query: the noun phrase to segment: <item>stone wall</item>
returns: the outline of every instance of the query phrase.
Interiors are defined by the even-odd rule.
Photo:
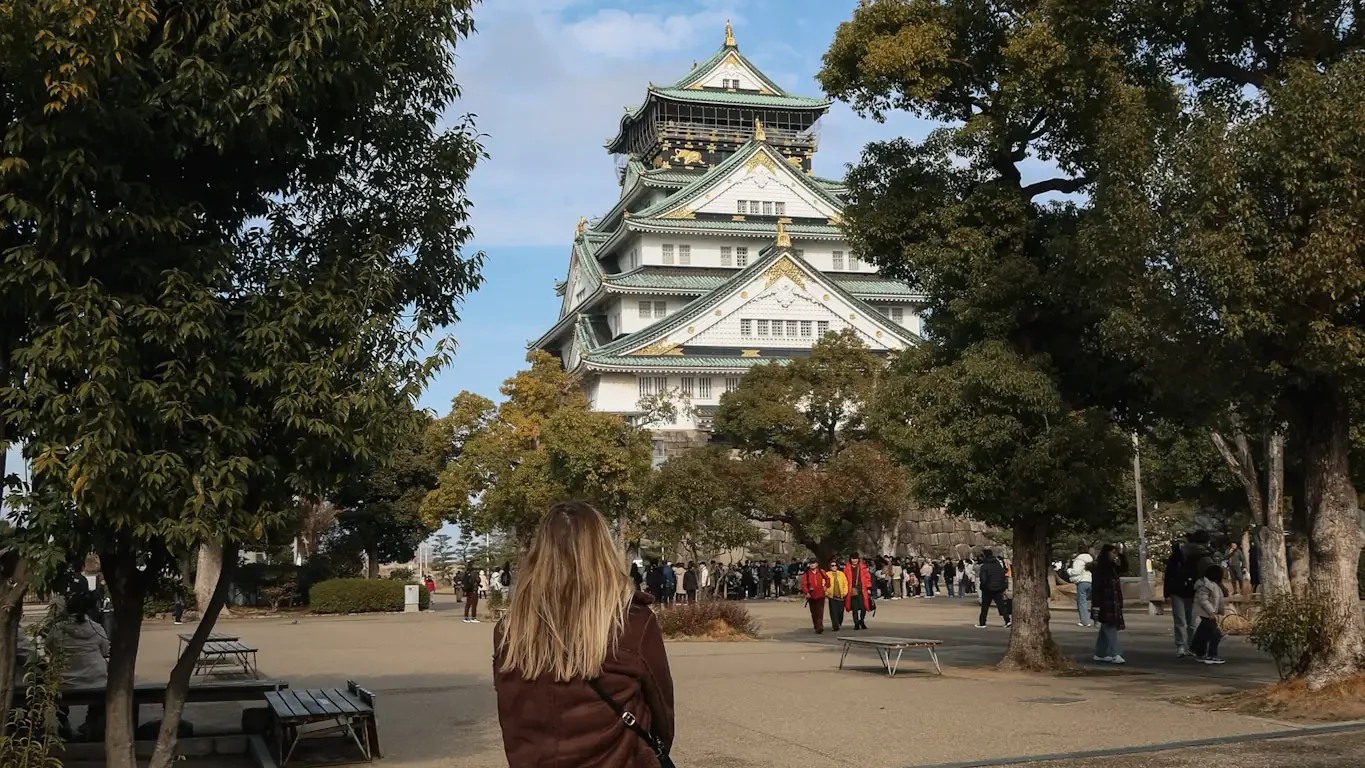
[[[951,516],[941,508],[917,508],[905,511],[895,528],[877,537],[867,536],[860,546],[864,555],[887,554],[904,557],[945,557],[950,555],[959,560],[988,547],[1002,548],[988,535],[993,529],[978,521]],[[775,554],[788,557],[797,546],[788,530],[782,524],[756,523],[765,532],[767,544],[748,554],[758,557]]]

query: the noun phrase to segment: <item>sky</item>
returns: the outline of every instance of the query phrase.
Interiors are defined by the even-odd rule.
[[[459,323],[448,330],[459,343],[454,361],[438,375],[420,404],[443,414],[458,391],[469,390],[497,400],[499,385],[523,366],[527,345],[557,321],[560,300],[554,293],[554,281],[565,279],[576,222],[604,214],[620,196],[613,161],[602,145],[616,134],[624,107],[642,102],[649,83],[672,83],[723,45],[725,20],[730,19],[742,54],[790,93],[815,97],[824,95],[814,79],[839,22],[849,19],[858,0],[487,0],[475,10],[477,33],[458,48],[456,76],[464,91],[453,114],[473,114],[489,156],[471,177],[474,241],[468,250],[486,253],[485,285],[466,300]],[[909,115],[893,115],[884,125],[856,116],[848,106],[837,102],[822,122],[815,173],[840,179],[868,141],[904,135],[922,139],[932,126]]]

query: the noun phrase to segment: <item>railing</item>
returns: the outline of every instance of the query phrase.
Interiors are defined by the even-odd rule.
[[[683,125],[665,123],[658,125],[660,139],[724,142],[740,144],[748,142],[754,135],[754,129],[750,127]],[[814,149],[817,143],[817,137],[811,131],[799,131],[765,126],[764,131],[770,144],[802,147]]]

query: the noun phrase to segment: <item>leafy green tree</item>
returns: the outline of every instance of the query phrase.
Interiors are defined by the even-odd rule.
[[[823,559],[854,546],[860,534],[867,535],[894,521],[909,505],[906,478],[868,428],[864,414],[884,380],[885,363],[872,354],[851,330],[827,335],[813,346],[810,355],[782,364],[757,365],[742,378],[738,389],[723,395],[714,421],[716,436],[731,443],[741,456],[740,465],[727,474],[734,479],[744,513],[752,521],[783,524],[796,541]]]
[[[392,414],[392,423],[403,426],[390,451],[358,466],[345,478],[329,498],[338,509],[336,523],[340,530],[333,549],[365,555],[368,578],[379,578],[379,566],[384,563],[406,562],[412,559],[418,547],[432,532],[421,515],[421,504],[427,493],[436,486],[437,477],[448,460],[447,445],[435,437],[444,433],[444,428],[427,414],[408,407]]]
[[[1151,110],[1172,97],[1125,64],[1135,55],[1128,41],[1086,17],[1067,13],[1072,4],[1040,0],[1009,5],[973,0],[888,0],[862,5],[839,27],[819,77],[827,93],[876,118],[900,109],[944,124],[922,143],[900,140],[870,144],[848,178],[851,199],[845,224],[854,248],[874,262],[882,274],[908,281],[926,294],[925,347],[901,357],[899,392],[886,397],[887,428],[905,427],[891,439],[920,492],[956,511],[1013,529],[1015,624],[1004,665],[1045,670],[1062,662],[1050,635],[1046,587],[1050,538],[1057,529],[1096,524],[1114,509],[1114,493],[1128,460],[1126,443],[1109,422],[1109,414],[1145,401],[1144,385],[1103,343],[1105,326],[1128,284],[1110,262],[1078,254],[1086,208],[1058,196],[1082,192],[1097,198],[1120,193],[1103,175],[1118,145],[1150,148]],[[1058,173],[1036,180],[1024,179],[1036,159],[1048,160]]]
[[[644,529],[649,538],[662,544],[665,550],[680,545],[697,561],[708,555],[758,545],[764,537],[747,516],[746,479],[741,476],[746,466],[732,458],[727,450],[717,447],[707,447],[692,450],[665,461],[653,475],[649,490]]]
[[[1359,3],[1352,0],[1176,3],[1146,1],[1115,6],[1111,22],[1146,50],[1164,78],[1190,95],[1168,122],[1178,128],[1161,137],[1159,162],[1152,162],[1150,143],[1134,142],[1124,149],[1144,160],[1119,167],[1138,194],[1096,206],[1108,219],[1108,237],[1097,244],[1108,251],[1119,241],[1146,268],[1155,296],[1184,311],[1171,324],[1164,313],[1152,324],[1159,338],[1183,341],[1190,381],[1207,381],[1226,409],[1246,419],[1250,435],[1281,434],[1292,440],[1286,470],[1302,462],[1290,492],[1308,542],[1308,586],[1313,596],[1332,605],[1334,635],[1308,667],[1307,680],[1314,688],[1357,673],[1365,661],[1365,624],[1361,619],[1356,569],[1363,543],[1350,458],[1350,439],[1362,372],[1360,295],[1365,279],[1362,245],[1365,156],[1358,139],[1365,119],[1360,90],[1365,81],[1365,28]]]
[[[450,579],[452,575],[451,571],[454,564],[454,550],[452,544],[452,537],[447,534],[441,533],[436,536],[431,548],[430,569],[442,579]]]
[[[4,126],[0,179],[0,306],[22,308],[28,325],[4,358],[3,409],[32,459],[34,495],[64,496],[70,507],[28,502],[17,522],[33,538],[99,554],[116,614],[107,693],[106,761],[115,768],[132,768],[133,685],[143,599],[201,542],[222,543],[224,570],[192,640],[171,674],[152,768],[170,766],[192,666],[225,598],[237,546],[279,525],[299,497],[319,497],[353,461],[380,451],[390,427],[383,418],[395,398],[412,398],[444,355],[424,360],[418,352],[429,330],[454,321],[457,298],[478,284],[479,260],[458,255],[469,234],[463,184],[481,151],[469,124],[438,128],[437,120],[459,94],[450,72],[454,47],[473,29],[468,1],[246,5],[213,0],[172,3],[136,0],[100,4],[41,1],[0,6],[0,113]]]
[[[627,424],[620,416],[592,411],[577,382],[547,353],[536,351],[527,356],[531,367],[506,380],[501,391],[507,399],[496,408],[487,400],[466,392],[458,396],[448,420],[459,437],[453,459],[442,472],[437,488],[424,499],[423,510],[429,521],[446,520],[478,532],[507,531],[520,541],[531,534],[552,502],[575,497],[598,506],[607,515],[623,522],[640,517],[650,469],[650,440],[647,432]]]

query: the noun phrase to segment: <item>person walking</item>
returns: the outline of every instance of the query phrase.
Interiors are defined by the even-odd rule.
[[[184,600],[182,595],[179,590],[179,585],[178,585],[174,596],[172,605],[173,619],[175,625],[183,625]]]
[[[686,600],[685,581],[686,569],[680,561],[672,565],[673,582],[674,588],[670,600],[674,602],[681,602]]]
[[[689,561],[683,576],[683,589],[686,594],[687,604],[696,604],[698,588],[698,573],[694,562]]]
[[[1197,582],[1194,600],[1195,610],[1199,623],[1192,640],[1191,650],[1198,660],[1205,664],[1218,665],[1225,663],[1219,654],[1219,647],[1223,634],[1218,624],[1218,620],[1222,613],[1226,604],[1226,589],[1223,583],[1223,569],[1215,565],[1209,567],[1204,576]]]
[[[957,573],[953,559],[946,559],[943,564],[942,570],[944,581],[946,585],[949,599],[954,597],[955,580]]]
[[[1213,563],[1211,550],[1208,546],[1209,534],[1201,530],[1186,535],[1183,543],[1176,543],[1165,568],[1163,591],[1170,600],[1173,617],[1174,640],[1177,648],[1177,659],[1195,655],[1190,650],[1196,625],[1194,613],[1194,597],[1196,584]]]
[[[478,607],[480,594],[479,589],[479,579],[474,569],[465,569],[462,578],[461,587],[464,592],[465,602],[463,623],[478,623]]]
[[[904,569],[899,558],[895,558],[892,562],[892,583],[894,592],[893,599],[903,599],[905,596],[904,583]]]
[[[934,590],[933,578],[934,574],[934,566],[931,560],[926,560],[920,569],[920,579],[924,599],[932,599]]]
[[[1231,542],[1227,558],[1228,574],[1230,582],[1231,593],[1235,595],[1242,595],[1246,570],[1246,553],[1242,550],[1237,542]]]
[[[844,618],[845,606],[845,599],[848,594],[849,588],[848,578],[836,560],[831,559],[829,570],[824,572],[825,588],[829,611],[831,630],[837,633],[840,629]]]
[[[1068,578],[1076,586],[1076,601],[1078,616],[1078,626],[1087,627],[1093,626],[1090,614],[1090,604],[1093,586],[1091,568],[1094,558],[1088,553],[1083,552],[1076,557],[1067,571]]]
[[[800,589],[806,600],[807,605],[810,611],[814,632],[821,635],[824,630],[824,617],[826,597],[826,578],[823,570],[819,567],[817,558],[811,557],[808,562],[807,567],[800,577]]]
[[[874,580],[866,563],[857,555],[852,554],[844,570],[844,575],[848,583],[848,591],[845,596],[844,607],[852,616],[855,630],[867,630],[866,619],[867,611],[875,609]]]
[[[709,566],[707,562],[703,561],[699,566],[699,594],[702,599],[706,598],[713,586],[711,580],[713,572],[714,560]]]
[[[976,628],[987,628],[987,616],[990,605],[994,603],[999,614],[1004,619],[1006,628],[1012,627],[1012,618],[1004,596],[1010,584],[1003,564],[993,554],[992,550],[988,549],[983,551],[983,561],[979,567],[981,599],[979,619]]]
[[[1098,560],[1092,564],[1093,605],[1091,609],[1092,620],[1099,626],[1094,655],[1094,660],[1107,663],[1120,664],[1126,663],[1121,651],[1118,632],[1125,629],[1121,575],[1127,569],[1121,552],[1112,544],[1107,544],[1102,548]]]
[[[573,502],[554,504],[538,528],[517,575],[522,586],[514,592],[507,616],[495,627],[493,669],[499,721],[508,768],[542,768],[553,765],[598,766],[605,768],[655,768],[672,765],[669,755],[675,732],[674,688],[661,630],[649,604],[652,598],[633,589],[623,552],[616,547],[605,519],[588,504]]]

